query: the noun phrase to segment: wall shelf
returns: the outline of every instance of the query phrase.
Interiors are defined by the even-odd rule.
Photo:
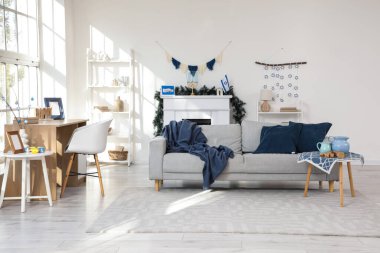
[[[257,112],[256,110],[257,117],[257,121],[265,122],[268,121],[275,123],[278,122],[276,123],[284,122],[284,120],[288,121],[292,120],[298,122],[302,122],[303,120],[303,110],[302,102],[298,100],[298,103],[296,107],[299,111],[290,112],[272,111],[268,112],[264,112],[260,111],[260,106],[261,104],[259,100],[257,103]]]

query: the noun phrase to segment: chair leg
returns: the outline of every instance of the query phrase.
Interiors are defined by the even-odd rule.
[[[99,182],[101,190],[101,194],[103,198],[104,196],[104,190],[102,180],[102,176],[101,174],[99,162],[97,154],[95,154],[94,157],[96,164],[98,174]]]
[[[65,189],[67,184],[68,178],[69,177],[73,162],[73,161],[75,158],[76,154],[74,153],[73,153],[70,158],[68,166],[66,170],[66,174],[62,185],[60,197],[61,198],[63,197]]]

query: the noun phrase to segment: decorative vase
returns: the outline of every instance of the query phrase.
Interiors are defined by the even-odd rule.
[[[332,149],[333,151],[344,152],[346,153],[349,152],[350,148],[350,145],[347,140],[349,139],[349,137],[343,136],[336,136],[334,137],[330,137],[330,139],[332,142]]]
[[[119,95],[115,101],[114,108],[114,109],[116,112],[120,112],[124,111],[124,104],[122,100],[121,101],[120,97]]]
[[[270,106],[267,100],[264,100],[261,106],[261,111],[264,112],[269,112],[270,110]]]
[[[24,148],[28,148],[29,146],[28,134],[27,134],[25,129],[20,129],[19,132],[21,139],[21,140],[23,144]]]

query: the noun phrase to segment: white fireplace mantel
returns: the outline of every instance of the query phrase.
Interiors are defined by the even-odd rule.
[[[183,119],[211,119],[211,125],[225,125],[230,124],[230,101],[231,95],[220,96],[212,95],[200,95],[198,96],[162,96],[163,100],[164,120],[164,125],[168,124],[172,120],[179,121]]]

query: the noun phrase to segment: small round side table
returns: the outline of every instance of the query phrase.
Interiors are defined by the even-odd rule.
[[[51,207],[52,205],[52,200],[50,188],[45,157],[50,156],[54,153],[51,151],[45,151],[47,152],[34,154],[30,153],[21,153],[17,154],[9,153],[0,153],[0,157],[5,157],[5,163],[3,180],[1,188],[0,203],[0,209],[2,206],[3,200],[10,200],[21,199],[21,212],[25,212],[26,201],[30,202],[30,199],[34,199],[47,198]],[[21,197],[4,197],[7,181],[8,174],[11,160],[22,160],[22,166]],[[47,195],[45,196],[30,196],[31,189],[30,180],[30,160],[40,160],[42,164],[42,168],[45,184]]]

